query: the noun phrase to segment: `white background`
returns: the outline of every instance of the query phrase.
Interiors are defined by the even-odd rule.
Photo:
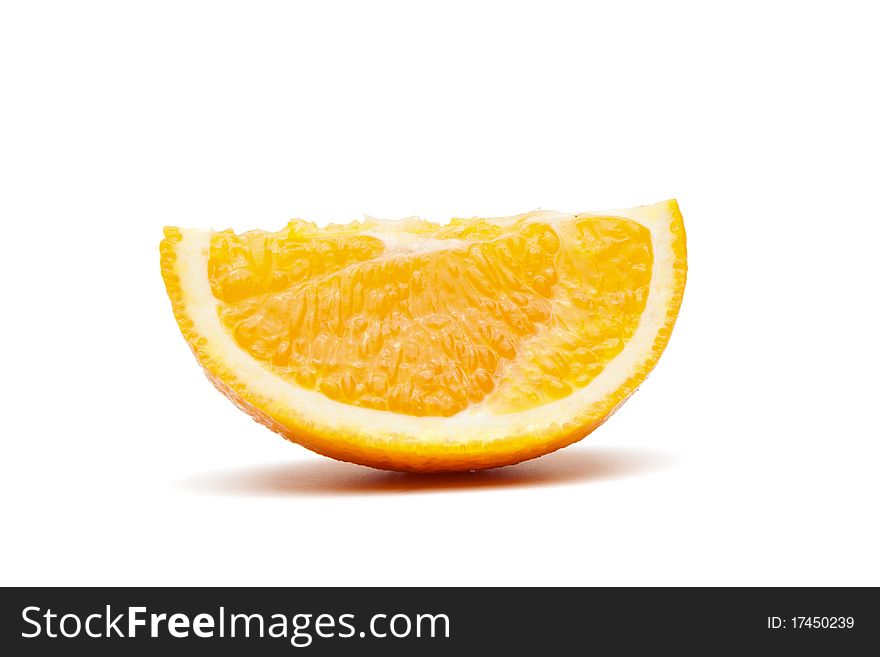
[[[708,585],[878,585],[878,274],[880,152],[877,18],[868,2],[644,3],[469,2],[291,2],[5,2],[0,11],[0,196],[2,291],[2,584],[219,585],[449,584]],[[291,216],[342,222],[361,217],[504,215],[541,207],[573,212],[652,203],[674,196],[681,202],[689,237],[690,275],[681,315],[668,350],[649,380],[612,420],[577,446],[520,466],[478,474],[419,478],[336,463],[280,439],[234,408],[206,382],[178,332],[160,278],[158,248],[163,225],[279,229]]]

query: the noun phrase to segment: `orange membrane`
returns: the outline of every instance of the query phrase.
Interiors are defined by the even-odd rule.
[[[410,221],[396,235],[413,237],[416,247],[410,254],[393,251],[366,224],[322,228],[298,219],[279,232],[216,233],[212,238],[207,270],[222,322],[241,348],[282,377],[343,403],[415,416],[450,416],[482,402],[494,413],[520,411],[563,398],[589,384],[620,351],[636,330],[648,296],[653,259],[649,230],[623,218],[582,216],[547,224],[527,217],[502,226],[483,220],[457,220],[447,226]],[[418,250],[420,238],[434,239],[430,249]]]

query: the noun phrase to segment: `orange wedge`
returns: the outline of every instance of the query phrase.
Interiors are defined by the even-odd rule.
[[[686,277],[685,229],[676,201],[601,213],[568,214],[544,211],[493,219],[455,219],[444,226],[416,219],[389,221],[374,220],[324,227],[295,219],[279,232],[252,231],[240,234],[168,227],[161,245],[161,270],[180,330],[211,382],[243,411],[290,440],[330,457],[380,468],[410,471],[451,471],[495,467],[537,457],[577,441],[595,429],[628,398],[655,365],[669,338],[681,303]]]

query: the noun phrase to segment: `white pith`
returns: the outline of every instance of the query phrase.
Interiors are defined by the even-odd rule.
[[[516,413],[492,414],[484,404],[474,405],[451,417],[417,417],[359,407],[332,400],[318,392],[304,389],[279,377],[238,346],[219,320],[217,299],[213,296],[207,273],[207,267],[212,230],[181,229],[182,240],[176,245],[177,268],[183,300],[193,322],[193,330],[206,341],[210,352],[241,380],[247,382],[248,390],[270,402],[263,410],[272,415],[272,409],[288,409],[300,417],[301,425],[354,434],[369,428],[370,433],[418,441],[458,443],[485,442],[534,429],[544,429],[550,424],[565,426],[613,393],[639,369],[650,356],[658,331],[664,324],[674,289],[672,218],[665,202],[658,205],[599,213],[595,216],[617,216],[634,220],[650,229],[653,252],[653,269],[647,302],[638,327],[619,355],[611,361],[589,385],[558,401]],[[426,252],[460,247],[465,243],[458,240],[438,240],[409,234],[402,236],[393,230],[393,222],[379,222],[369,233],[386,241],[389,250],[398,253]],[[537,220],[550,223],[575,217],[571,214],[537,212],[530,214]],[[505,223],[513,218],[501,218],[493,221]]]

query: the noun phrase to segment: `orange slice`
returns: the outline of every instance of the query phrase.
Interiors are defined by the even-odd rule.
[[[668,340],[680,306],[686,278],[685,231],[676,201],[604,213],[567,214],[543,211],[492,219],[456,219],[444,226],[416,219],[389,221],[373,220],[323,227],[295,219],[279,232],[252,231],[240,234],[168,227],[161,245],[162,273],[180,330],[212,383],[241,409],[282,436],[329,457],[381,468],[416,471],[452,471],[500,466],[539,456],[581,439],[604,421],[640,384],[655,365]]]

